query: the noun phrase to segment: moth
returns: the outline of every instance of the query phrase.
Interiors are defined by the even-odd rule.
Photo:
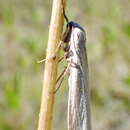
[[[90,94],[88,77],[89,78],[87,54],[86,53],[86,34],[84,29],[77,23],[72,21],[68,23],[66,27],[66,31],[64,32],[61,44],[61,47],[64,49],[65,53],[65,57],[68,63],[68,65],[60,76],[57,80],[57,82],[59,81],[62,76],[64,76],[63,77],[60,83],[62,82],[66,73],[69,73],[69,79],[68,77],[69,87],[68,107],[68,130],[91,130],[90,108]]]

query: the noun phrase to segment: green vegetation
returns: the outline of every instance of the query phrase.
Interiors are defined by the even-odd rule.
[[[43,72],[43,64],[37,64],[37,61],[45,58],[50,18],[51,10],[51,1],[43,0],[35,1],[37,0],[1,0],[0,3],[0,130],[36,130],[38,121],[40,106],[42,84]],[[78,22],[84,26],[87,32],[87,45],[90,73],[90,82],[92,93],[91,104],[92,102],[92,124],[94,130],[129,130],[130,128],[129,121],[130,123],[130,60],[130,17],[129,13],[130,1],[126,0],[122,1],[116,0],[96,0],[81,0],[77,1],[73,0],[68,0],[68,3],[66,12],[70,20],[73,20]],[[53,130],[62,130],[66,129],[66,122],[67,99],[68,87],[67,82],[65,79],[61,89],[57,92],[56,99],[54,119]],[[61,63],[59,66],[59,72],[61,72],[65,64]]]

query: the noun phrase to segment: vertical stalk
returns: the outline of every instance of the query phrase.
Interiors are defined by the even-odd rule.
[[[51,125],[53,114],[54,95],[54,92],[56,83],[57,71],[58,64],[58,60],[57,58],[55,59],[47,60],[45,64],[44,78],[43,83],[43,89],[42,94],[41,105],[39,119],[38,130],[51,130]],[[59,43],[61,34],[63,29],[64,19],[62,11],[62,7],[65,5],[65,1],[67,0],[53,0],[52,14],[51,19],[49,33],[48,43],[47,52],[47,56],[45,57],[49,57],[53,55],[58,44]]]

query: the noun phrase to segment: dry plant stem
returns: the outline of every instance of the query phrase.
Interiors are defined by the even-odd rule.
[[[46,59],[45,66],[44,76],[43,85],[43,89],[41,102],[41,106],[39,118],[38,130],[51,130],[51,125],[53,112],[54,96],[54,92],[56,83],[57,71],[58,62],[58,58],[55,59],[47,60]],[[60,40],[60,37],[62,33],[63,28],[63,24],[64,20],[62,12],[62,0],[53,0],[53,4],[51,20],[49,32],[48,46],[47,51],[47,57],[48,57],[52,56],[55,51],[56,48]],[[65,0],[64,0],[64,4],[65,2]]]

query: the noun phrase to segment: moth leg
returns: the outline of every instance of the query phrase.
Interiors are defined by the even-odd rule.
[[[54,56],[48,58],[38,61],[37,62],[37,63],[41,63],[47,61],[45,60],[55,59],[57,57],[52,57]],[[65,57],[61,57],[58,61],[58,63],[62,61],[64,58]]]
[[[56,56],[52,55],[54,56],[49,56],[49,57],[39,61],[37,61],[37,63],[41,63],[46,61],[51,60],[56,58]]]
[[[60,87],[64,79],[64,76],[62,75],[64,75],[67,68],[66,67],[57,79],[56,82],[56,87],[57,86],[55,90],[54,93],[56,93]],[[61,79],[60,84],[59,82],[58,87],[57,84],[60,79]]]
[[[41,63],[49,60],[57,58],[56,57],[56,55],[59,50],[61,47],[63,43],[63,41],[60,41],[60,42],[56,48],[53,54],[47,58],[43,59],[44,60],[37,61],[37,63]]]
[[[66,66],[62,73],[58,77],[56,81],[56,86],[59,81],[60,80],[60,82],[56,88],[54,92],[55,94],[59,89],[64,79],[64,78],[67,73],[71,64],[69,63],[67,67]],[[61,80],[60,79],[61,79]]]
[[[63,43],[63,41],[60,41],[54,52],[53,56],[56,56],[57,53],[61,47]]]
[[[58,63],[62,61],[64,58],[64,56],[62,57],[58,60]]]

